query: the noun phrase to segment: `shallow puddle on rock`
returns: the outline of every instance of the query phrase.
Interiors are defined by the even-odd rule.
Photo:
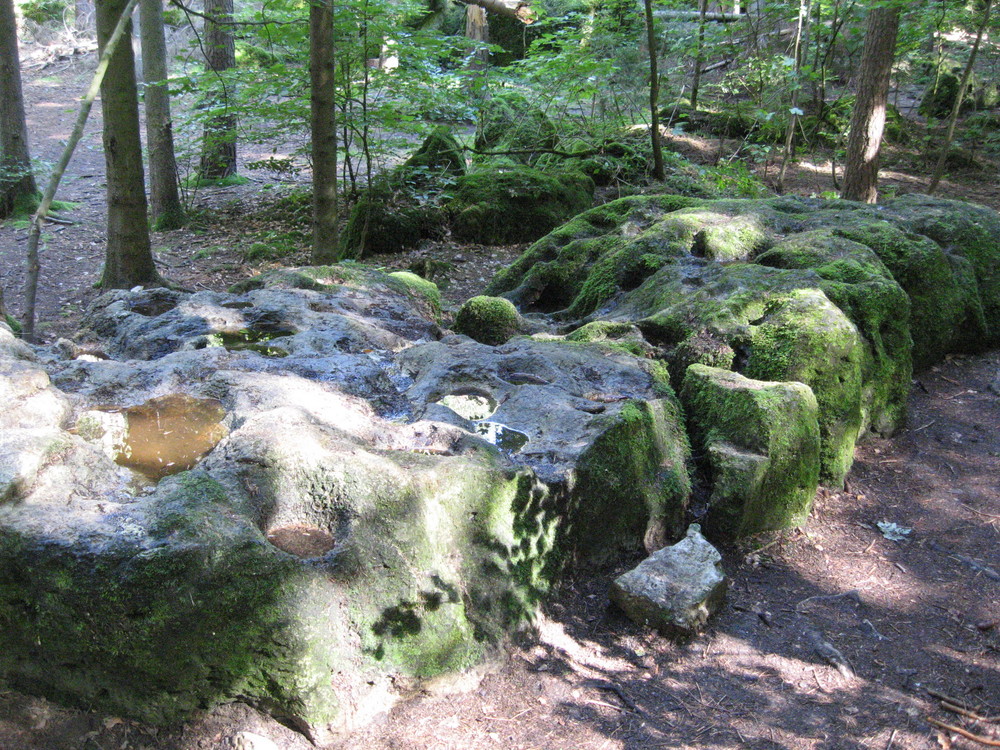
[[[196,398],[183,394],[174,394],[150,400],[143,404],[123,410],[127,425],[125,439],[116,457],[116,462],[155,480],[191,468],[228,433],[222,421],[226,413],[218,400]]]
[[[489,442],[508,453],[517,453],[529,440],[528,435],[497,422],[481,421],[475,424],[476,432]]]
[[[336,540],[329,532],[317,527],[300,524],[291,524],[270,530],[266,536],[270,543],[283,551],[302,558],[313,558],[322,556],[336,546]]]
[[[496,410],[498,406],[496,400],[485,394],[465,393],[448,394],[436,403],[450,409],[465,419],[472,421],[481,420],[491,416]]]
[[[231,351],[254,351],[267,357],[283,357],[288,356],[288,351],[280,347],[270,344],[274,339],[291,336],[295,332],[286,330],[272,331],[264,331],[249,329],[244,329],[236,332],[221,332],[212,334],[208,337],[211,346],[219,346]]]

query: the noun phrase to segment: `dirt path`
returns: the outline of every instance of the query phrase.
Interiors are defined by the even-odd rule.
[[[861,445],[847,491],[821,494],[806,529],[756,541],[757,547],[724,551],[731,587],[727,606],[703,636],[685,644],[672,643],[625,620],[607,605],[607,584],[620,570],[564,582],[539,622],[475,688],[454,694],[445,685],[420,693],[341,746],[381,748],[831,748],[971,748],[983,745],[929,725],[926,716],[999,739],[1000,725],[974,721],[942,709],[927,689],[952,696],[985,715],[1000,715],[1000,402],[999,355],[955,358],[917,377],[908,428],[891,441],[870,440]],[[0,750],[232,748],[240,731],[269,737],[281,750],[310,748],[301,736],[244,705],[224,706],[178,729],[159,731],[128,721],[69,710],[10,692],[0,692]],[[103,163],[98,112],[94,117],[59,197],[81,204],[70,215],[73,226],[51,226],[40,299],[44,334],[49,338],[70,333],[97,277],[103,255]],[[205,196],[215,214],[199,226],[153,237],[164,272],[195,288],[220,288],[259,269],[239,254],[254,219],[247,212],[261,186],[253,184]],[[84,86],[88,68],[70,61],[37,70],[25,88],[35,157],[54,162],[72,120],[73,99]],[[497,266],[519,251],[445,245],[443,254],[461,270],[448,293],[456,300],[478,291]],[[18,311],[24,229],[0,227],[0,280],[10,307]],[[801,166],[791,183],[801,193],[827,189],[823,170]],[[991,180],[953,188],[960,194],[997,206]],[[883,536],[879,522],[911,530],[896,542]],[[900,172],[899,185],[916,179]],[[304,254],[283,262],[305,262]]]

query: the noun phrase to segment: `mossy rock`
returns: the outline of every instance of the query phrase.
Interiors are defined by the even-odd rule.
[[[447,209],[452,218],[453,233],[459,240],[489,244],[504,244],[531,241],[543,236],[571,217],[589,208],[593,203],[594,183],[588,176],[576,171],[547,173],[523,165],[506,169],[480,169],[458,178],[448,194]]]
[[[498,346],[504,343],[514,336],[526,330],[525,322],[512,303],[506,299],[486,296],[477,296],[466,301],[460,309],[452,327],[455,331],[487,345]]]
[[[953,333],[955,351],[979,351],[1000,343],[1000,264],[997,259],[1000,246],[1000,214],[988,207],[972,203],[913,194],[898,198],[886,204],[887,218],[902,229],[931,239],[939,246],[952,271],[952,287],[962,303],[941,300],[948,306],[943,311],[956,319],[963,315],[961,330]],[[915,343],[922,332],[915,323],[914,330]],[[954,307],[960,307],[963,313],[957,313]]]
[[[696,132],[727,138],[746,140],[762,143],[776,144],[782,141],[785,124],[780,119],[764,119],[751,112],[738,109],[734,110],[711,110],[703,109],[693,110],[689,107],[680,106],[666,108],[661,111],[660,115],[663,120],[676,122],[687,131]]]
[[[628,402],[614,419],[614,423],[580,456],[570,500],[568,537],[577,557],[592,563],[608,563],[607,552],[617,550],[637,550],[643,542],[647,550],[658,549],[680,534],[691,488],[687,467],[690,450],[678,401],[672,395],[668,398]]]
[[[870,428],[882,434],[890,434],[903,424],[912,370],[910,298],[872,248],[844,238],[839,229],[820,229],[792,235],[756,258],[758,264],[785,269],[812,269],[819,278],[817,286],[850,320],[862,335],[864,344],[862,364],[862,433]]]
[[[439,126],[428,135],[417,150],[403,163],[402,167],[411,172],[418,172],[423,171],[432,175],[445,174],[458,177],[466,172],[466,164],[463,149],[447,127]]]
[[[818,402],[822,442],[822,476],[830,485],[841,485],[853,458],[853,448],[863,423],[864,370],[866,349],[856,326],[825,296],[813,274],[749,264],[718,266],[700,271],[698,288],[692,290],[687,283],[687,269],[681,263],[665,266],[634,292],[625,297],[617,309],[638,318],[637,324],[649,340],[666,348],[673,376],[681,375],[681,367],[702,355],[702,362],[724,365],[731,355],[731,367],[757,380],[800,381],[812,387]],[[891,403],[893,410],[904,408],[905,391],[898,402]]]
[[[398,253],[417,246],[421,240],[437,235],[444,231],[445,213],[433,203],[419,200],[412,189],[403,179],[408,172],[404,171],[378,179],[369,187],[351,210],[347,223],[340,236],[339,259],[360,259],[373,254]]]
[[[808,516],[819,481],[820,445],[817,402],[808,386],[797,382],[765,382],[749,379],[731,371],[695,364],[688,368],[681,395],[696,447],[705,455],[712,486],[705,526],[708,534],[725,540],[801,525]]]
[[[930,70],[930,80],[922,96],[918,111],[924,117],[944,118],[949,116],[957,99],[963,73],[963,65],[954,60],[946,58],[937,66]],[[964,110],[975,106],[980,85],[978,77],[973,73],[960,108]]]
[[[638,356],[651,356],[653,351],[652,347],[644,338],[639,328],[631,323],[604,321],[599,320],[588,323],[573,331],[566,336],[566,341],[584,343],[600,343],[614,349]]]
[[[676,256],[680,247],[664,246],[654,242],[644,243],[629,236],[650,227],[665,213],[700,204],[697,199],[666,195],[660,196],[623,198],[581,213],[534,244],[512,265],[498,274],[487,287],[487,294],[504,294],[522,308],[554,313],[571,307],[574,314],[587,314],[619,291],[614,279],[619,276],[636,285],[668,259]],[[616,260],[620,256],[626,268],[616,269]],[[594,273],[595,264],[603,260],[601,273]]]
[[[543,111],[529,102],[523,95],[515,92],[503,92],[489,100],[479,112],[475,142],[476,150],[495,153],[506,152],[519,152],[506,154],[506,158],[522,164],[533,164],[540,154],[555,148],[558,142],[556,127]],[[481,161],[487,161],[492,157],[480,155],[476,158]]]
[[[408,294],[421,297],[429,305],[433,319],[438,320],[441,316],[441,295],[437,284],[409,271],[399,271],[388,274],[390,286],[397,283]]]
[[[810,112],[801,118],[802,128],[811,142],[833,147],[842,147],[846,140],[856,96],[852,94],[840,97],[835,101],[824,105],[819,112]],[[883,136],[886,142],[905,145],[912,140],[911,126],[895,105],[887,102]]]

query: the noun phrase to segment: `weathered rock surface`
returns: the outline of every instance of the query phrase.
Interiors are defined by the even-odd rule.
[[[702,628],[710,616],[720,608],[724,600],[727,584],[721,563],[721,554],[702,536],[698,524],[692,524],[680,542],[656,551],[632,570],[620,576],[613,582],[610,593],[611,599],[636,623],[655,628],[668,635],[691,635]]]
[[[248,699],[319,738],[365,721],[417,681],[481,661],[511,631],[531,619],[554,579],[568,563],[593,564],[677,539],[688,514],[692,454],[707,484],[706,533],[728,538],[803,523],[819,479],[838,484],[849,469],[855,441],[867,428],[889,433],[902,422],[910,372],[946,354],[1000,341],[1000,217],[985,208],[910,196],[880,207],[789,199],[719,201],[656,195],[619,200],[585,213],[538,242],[493,285],[521,309],[538,333],[478,341],[443,330],[436,287],[408,273],[388,275],[353,264],[277,271],[223,293],[113,292],[96,301],[77,342],[32,351],[0,325],[0,430],[0,680],[21,690],[154,722],[173,722],[206,705]],[[692,599],[686,626],[691,628],[705,610]],[[174,435],[173,418],[192,430]]]
[[[90,311],[79,343],[35,354],[13,343],[0,351],[0,389],[12,395],[0,468],[0,680],[22,690],[157,723],[177,721],[199,707],[237,698],[255,702],[319,738],[369,719],[411,682],[480,662],[511,630],[530,620],[551,582],[568,560],[599,561],[676,535],[688,499],[687,444],[678,405],[663,374],[649,362],[604,346],[524,339],[496,348],[440,332],[434,287],[411,278],[348,265],[272,273],[229,294],[153,290],[105,294]],[[468,393],[492,404],[483,415],[451,409]]]

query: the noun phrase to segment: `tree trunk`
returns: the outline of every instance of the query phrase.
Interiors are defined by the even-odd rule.
[[[708,0],[700,0],[699,5],[699,16],[696,46],[695,64],[692,81],[691,98],[690,96],[691,109],[697,109],[700,90],[700,81],[702,73],[705,29]]]
[[[221,101],[211,102],[214,107],[221,107],[224,113],[210,118],[204,127],[202,153],[198,176],[204,179],[220,179],[235,174],[237,169],[236,128],[236,117],[230,108],[229,97],[229,83],[223,79],[221,89]],[[204,26],[203,45],[208,69],[220,76],[235,66],[235,45],[231,25],[227,23],[218,23],[206,18]],[[205,0],[205,14],[212,19],[231,22],[233,14],[233,0]]]
[[[877,199],[878,160],[884,127],[889,86],[899,23],[899,7],[892,5],[874,7],[870,10],[860,69],[856,100],[851,119],[847,150],[842,198],[874,204]]]
[[[31,168],[21,84],[19,55],[15,16],[13,0],[0,0],[0,218],[8,216],[17,204],[31,202],[38,192]]]
[[[943,174],[949,152],[953,141],[956,125],[969,84],[983,36],[989,24],[992,7],[992,0],[986,0],[983,16],[977,34],[961,79],[959,87],[949,118],[944,142],[941,146],[941,150],[927,193],[933,195]]]
[[[162,283],[152,257],[148,230],[134,58],[131,44],[121,43],[115,49],[101,85],[108,221],[105,267],[99,286],[107,288],[129,288],[133,286]],[[98,0],[96,4],[97,44],[102,51],[113,31],[121,13],[128,3],[124,0]],[[130,22],[125,37],[130,38],[132,27]]]
[[[649,95],[650,111],[650,126],[651,146],[654,159],[654,167],[653,174],[654,178],[660,181],[665,179],[664,167],[660,134],[658,107],[659,82],[658,71],[658,50],[657,46],[652,5],[652,0],[644,0],[644,5],[650,73]]]
[[[801,73],[807,26],[811,11],[810,0],[800,0],[793,54],[794,64],[794,81],[782,158],[777,183],[777,192],[781,195],[784,191],[784,183],[787,167],[793,155],[795,138],[795,132],[798,121],[799,107],[799,96],[801,88]]]
[[[489,30],[488,21],[485,9],[475,4],[468,4],[466,8],[466,27],[465,34],[466,38],[484,45],[489,44]],[[470,68],[476,70],[484,68],[489,64],[489,51],[484,47],[477,49],[470,63]]]
[[[75,0],[74,11],[74,23],[75,29],[79,32],[85,32],[93,29],[94,25],[95,9],[94,0]]]
[[[144,98],[150,181],[150,203],[152,226],[157,231],[179,228],[183,223],[183,211],[179,197],[169,98],[166,47],[163,22],[163,6],[161,0],[140,0],[140,28],[143,75],[145,85]]]
[[[335,67],[336,61],[331,0],[310,4],[310,34],[311,132],[313,180],[313,213],[312,260],[314,264],[329,263],[336,259],[338,239],[337,148]]]
[[[536,19],[536,15],[527,3],[516,0],[457,0],[468,6],[476,6],[486,11],[516,20],[527,25],[533,23]]]

